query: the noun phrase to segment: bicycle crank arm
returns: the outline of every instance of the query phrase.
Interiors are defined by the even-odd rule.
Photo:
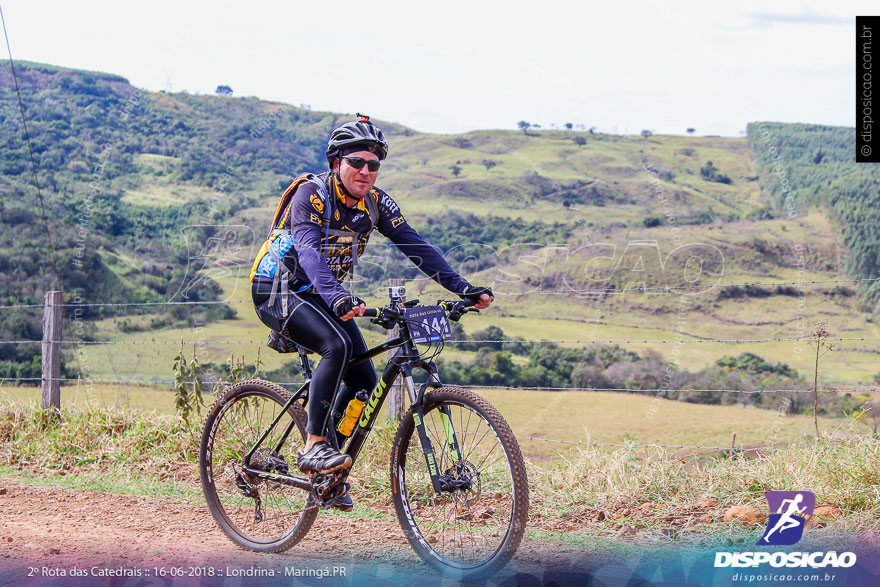
[[[343,493],[347,490],[345,480],[348,476],[348,471],[344,471],[333,474],[315,474],[311,476],[310,481],[312,490],[316,497],[323,500],[335,497],[339,494]],[[343,491],[338,491],[341,486]]]

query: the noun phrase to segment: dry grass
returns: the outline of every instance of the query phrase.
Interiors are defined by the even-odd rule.
[[[199,434],[198,423],[187,424],[178,417],[153,414],[131,414],[111,408],[76,410],[63,410],[58,417],[51,411],[38,409],[22,410],[7,404],[0,404],[0,465],[42,474],[120,475],[124,477],[134,476],[153,481],[169,481],[198,484],[197,467]]]
[[[503,415],[517,436],[525,457],[542,462],[570,459],[578,447],[577,443],[622,444],[629,441],[642,444],[716,446],[730,446],[732,437],[736,432],[736,446],[745,449],[770,445],[782,446],[814,436],[812,418],[804,415],[779,416],[776,411],[738,405],[704,405],[657,398],[648,395],[607,392],[558,392],[534,390],[481,389],[474,390],[495,406]],[[62,391],[62,406],[78,413],[110,408],[131,418],[140,413],[145,419],[167,418],[174,414],[174,394],[169,390],[157,387],[113,384],[95,384],[90,386],[63,386]],[[39,388],[0,387],[0,402],[7,401],[17,410],[33,410],[38,405]],[[822,418],[818,419],[824,435],[863,433],[869,430],[864,423],[857,425],[844,418]],[[390,433],[376,428],[365,452],[378,450],[376,436]],[[685,450],[675,454],[717,454],[717,451]],[[563,443],[529,439],[529,437],[567,441]],[[213,402],[213,396],[206,396],[206,404]]]
[[[588,446],[579,447],[566,460],[550,464],[528,461],[531,499],[530,531],[533,537],[566,542],[625,541],[648,545],[682,538],[697,544],[748,540],[762,529],[721,522],[724,510],[732,505],[749,505],[766,512],[763,492],[770,490],[807,490],[816,493],[817,504],[840,507],[840,515],[807,535],[804,541],[821,541],[825,545],[856,536],[876,536],[880,509],[880,440],[871,437],[855,435],[845,439],[828,438],[794,444],[773,453],[726,455],[702,460],[682,457],[666,450],[626,448],[610,451]],[[0,408],[0,467],[27,472],[32,478],[65,475],[69,485],[75,479],[102,479],[102,490],[116,491],[115,483],[129,492],[156,493],[159,486],[166,497],[199,500],[197,461],[199,424],[188,424],[171,416],[133,415],[117,410],[64,411],[59,420],[42,410],[17,410],[6,404]],[[359,505],[386,506],[390,503],[388,464],[394,429],[380,425],[375,431],[352,474],[352,488]]]
[[[765,513],[767,505],[762,494],[770,490],[807,490],[816,494],[817,504],[840,507],[841,514],[820,533],[823,540],[866,534],[876,534],[880,502],[880,441],[869,437],[855,437],[845,440],[824,439],[820,441],[793,445],[776,452],[764,453],[755,458],[725,457],[702,462],[684,459],[661,449],[636,450],[622,449],[611,453],[588,447],[583,448],[571,461],[549,467],[531,463],[529,469],[535,526],[567,531],[590,528],[595,533],[617,536],[622,531],[648,541],[681,537],[700,542],[763,531],[721,522],[724,511],[732,505],[749,505]]]

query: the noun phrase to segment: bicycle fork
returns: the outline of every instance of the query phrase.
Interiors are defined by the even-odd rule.
[[[443,406],[439,408],[444,434],[444,441],[445,445],[441,455],[448,450],[453,466],[446,472],[439,471],[434,449],[426,430],[422,405],[415,405],[413,416],[431,478],[434,490],[438,493],[470,488],[471,484],[470,479],[460,479],[458,473],[462,459],[458,440],[453,426],[450,412],[448,406]]]

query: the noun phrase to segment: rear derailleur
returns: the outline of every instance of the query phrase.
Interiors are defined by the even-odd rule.
[[[236,472],[235,481],[236,485],[241,491],[244,496],[249,498],[253,498],[255,502],[254,520],[257,524],[263,520],[263,516],[261,508],[261,498],[257,487],[248,483],[247,479],[254,479],[250,476],[245,474],[244,475],[240,472]]]
[[[274,451],[266,449],[261,449],[254,452],[245,464],[247,468],[263,472],[289,475],[289,466],[283,456]],[[254,521],[258,523],[263,520],[262,503],[257,485],[260,481],[259,477],[246,473],[236,471],[235,483],[245,497],[255,499]]]

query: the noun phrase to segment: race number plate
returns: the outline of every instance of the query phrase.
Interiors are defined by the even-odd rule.
[[[443,340],[451,339],[451,329],[445,312],[441,306],[417,306],[405,309],[404,316],[407,320],[408,326],[412,335],[414,342],[421,344],[437,342]]]

